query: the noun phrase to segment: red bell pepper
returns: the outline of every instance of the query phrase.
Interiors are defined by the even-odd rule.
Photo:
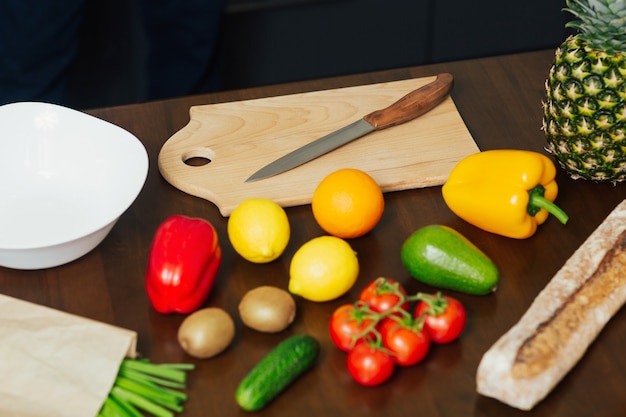
[[[222,254],[218,241],[218,236],[213,226],[207,220],[179,215],[174,215],[165,220],[156,231],[150,252],[146,277],[146,287],[148,296],[154,308],[161,313],[189,313],[198,309],[207,298],[213,285],[221,262]]]

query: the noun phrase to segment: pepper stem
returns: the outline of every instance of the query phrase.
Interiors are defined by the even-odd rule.
[[[557,218],[562,224],[566,224],[570,217],[559,207],[551,201],[544,197],[545,189],[542,185],[537,185],[529,191],[530,199],[527,208],[528,213],[533,217],[540,209],[544,209]]]

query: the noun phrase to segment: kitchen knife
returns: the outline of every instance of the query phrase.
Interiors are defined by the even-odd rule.
[[[440,73],[434,81],[411,92],[386,108],[372,112],[361,119],[322,137],[291,152],[272,162],[251,175],[245,182],[250,182],[273,176],[287,171],[314,159],[371,132],[398,125],[414,119],[426,113],[443,101],[450,92],[453,86],[453,76],[448,73]]]

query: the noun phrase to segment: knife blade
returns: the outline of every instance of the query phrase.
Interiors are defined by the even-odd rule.
[[[311,142],[275,160],[252,174],[245,182],[252,182],[280,174],[310,161],[369,133],[405,123],[427,113],[439,104],[449,95],[454,83],[453,75],[446,73],[442,73],[437,75],[435,80],[409,93],[384,109],[377,110],[350,124]]]

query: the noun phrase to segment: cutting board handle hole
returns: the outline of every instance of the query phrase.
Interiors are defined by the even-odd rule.
[[[189,150],[182,155],[182,160],[186,165],[193,166],[204,166],[212,162],[214,158],[214,153],[211,149],[207,148],[196,148]]]

